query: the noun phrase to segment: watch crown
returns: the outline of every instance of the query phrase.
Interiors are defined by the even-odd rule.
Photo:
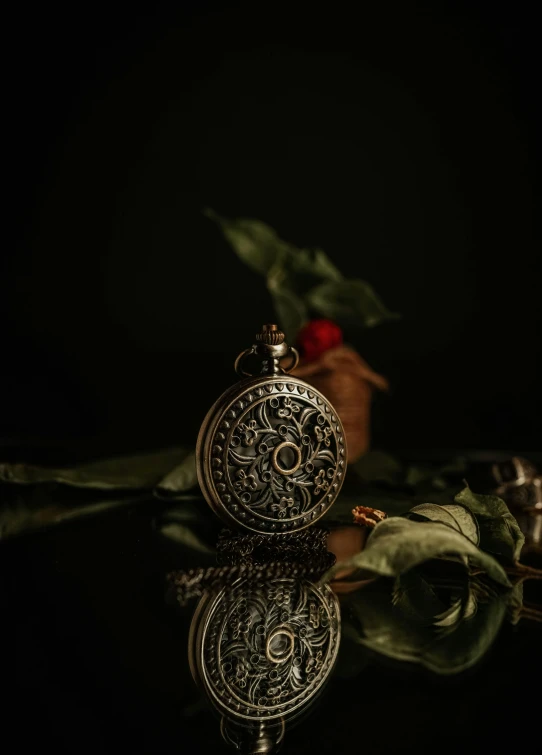
[[[282,344],[285,339],[284,333],[274,324],[264,324],[260,332],[256,334],[256,340],[261,343],[273,346]]]

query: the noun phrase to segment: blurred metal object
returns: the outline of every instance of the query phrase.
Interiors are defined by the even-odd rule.
[[[196,451],[198,481],[204,496],[211,507],[229,527],[259,534],[290,534],[308,527],[326,513],[339,494],[346,470],[347,454],[343,427],[335,409],[320,392],[299,378],[289,374],[298,364],[298,352],[286,343],[284,335],[276,325],[264,325],[252,347],[242,352],[235,361],[235,369],[244,379],[225,392],[210,409],[200,430]],[[258,375],[248,371],[249,358],[257,367]]]
[[[498,486],[497,493],[505,492],[511,488],[522,486],[534,479],[537,474],[537,470],[534,464],[529,461],[519,457],[513,457],[508,460],[494,463],[491,468],[493,476]]]
[[[537,476],[520,486],[510,488],[504,492],[503,496],[517,520],[526,538],[524,549],[542,549],[542,476]]]
[[[542,476],[538,472],[536,466],[529,461],[519,457],[512,457],[511,459],[492,464],[491,470],[493,478],[497,484],[493,492],[501,497],[507,504],[517,520],[525,536],[525,543],[524,550],[533,549],[537,550],[542,548]]]

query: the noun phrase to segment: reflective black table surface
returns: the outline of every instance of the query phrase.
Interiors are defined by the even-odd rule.
[[[340,619],[339,600],[329,587],[318,591],[309,580],[291,576],[227,586],[227,595],[214,593],[176,606],[165,600],[164,577],[169,571],[212,563],[213,555],[174,544],[157,531],[156,520],[164,503],[149,502],[6,540],[0,544],[3,645],[2,752],[9,753],[44,751],[61,754],[131,753],[135,755],[199,752],[265,752],[271,740],[280,741],[283,753],[489,752],[502,753],[532,749],[538,725],[541,672],[541,624],[523,619],[515,625],[504,622],[489,650],[471,667],[458,673],[437,674],[418,664],[400,662],[355,646],[351,623]],[[270,709],[267,722],[254,724],[251,711],[259,705]],[[228,717],[228,709],[245,717],[240,733]],[[209,695],[215,694],[215,706],[209,705]]]

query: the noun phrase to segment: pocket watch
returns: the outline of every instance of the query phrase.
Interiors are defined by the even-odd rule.
[[[315,388],[291,374],[299,360],[298,352],[286,343],[284,335],[276,325],[264,325],[254,344],[239,355],[235,362],[235,369],[242,379],[223,394],[209,410],[199,433],[196,452],[198,480],[205,499],[228,527],[260,534],[288,534],[296,532],[314,523],[329,510],[341,489],[346,469],[347,453],[344,432],[339,416],[329,401]],[[255,365],[253,373],[247,367]]]
[[[285,725],[305,714],[319,698],[333,670],[339,649],[341,625],[339,602],[329,585],[317,585],[286,573],[278,576],[255,579],[240,578],[205,592],[193,616],[189,639],[189,659],[192,676],[222,720],[222,734],[226,740],[244,752],[272,752],[284,735]]]

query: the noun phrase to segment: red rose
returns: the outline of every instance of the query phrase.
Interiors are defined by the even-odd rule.
[[[310,321],[300,329],[297,339],[297,343],[304,359],[308,362],[316,360],[326,351],[341,345],[343,341],[342,331],[338,325],[332,321],[327,319],[316,319]]]

